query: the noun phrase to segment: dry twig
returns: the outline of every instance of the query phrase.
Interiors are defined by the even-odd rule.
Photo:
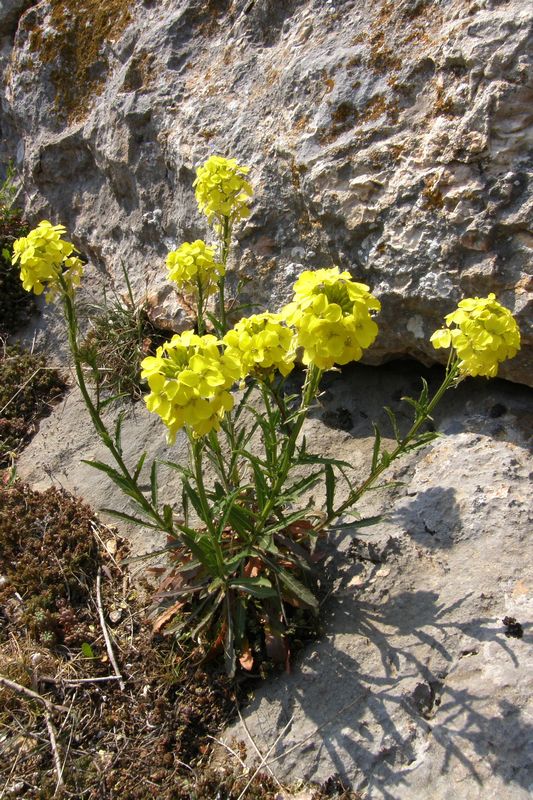
[[[240,721],[255,751],[261,760],[263,756],[254,739],[253,738],[245,720],[241,712],[237,699],[235,699],[235,703]],[[268,771],[273,779],[278,785],[281,790],[283,790],[283,788],[273,771],[271,767],[267,764],[265,764]]]
[[[125,683],[122,675],[118,667],[106,623],[102,604],[101,593],[101,576],[102,574],[101,567],[99,566],[96,579],[96,600],[99,618],[106,646],[108,656],[116,676],[119,681],[119,686],[123,692],[125,688]]]
[[[47,710],[50,711],[59,710],[67,713],[69,709],[64,706],[53,703],[36,692],[0,675],[0,684],[17,693],[23,695],[44,705]]]
[[[275,740],[265,755],[261,757],[261,762],[252,775],[243,790],[240,794],[237,800],[242,800],[244,797],[249,787],[252,783],[259,772],[266,763],[270,755],[278,743],[284,736],[287,731],[292,724],[294,718],[292,715],[289,721]]]
[[[52,751],[54,763],[57,775],[57,781],[54,795],[57,794],[58,789],[64,786],[62,775],[63,770],[59,753],[56,737],[55,730],[49,714],[46,710],[45,715],[45,719],[48,731],[50,743]]]

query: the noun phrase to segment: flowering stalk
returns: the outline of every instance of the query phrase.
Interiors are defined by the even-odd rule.
[[[95,430],[113,457],[127,485],[128,493],[142,509],[153,521],[158,528],[170,534],[174,534],[174,527],[172,521],[166,520],[160,515],[155,507],[147,500],[133,476],[128,469],[119,450],[115,445],[114,441],[90,395],[84,376],[78,342],[78,323],[75,305],[71,289],[63,276],[59,275],[58,279],[67,325],[67,330],[69,345],[73,360],[78,385]]]
[[[255,532],[255,540],[259,538],[278,500],[278,495],[284,486],[293,463],[293,458],[299,435],[311,404],[317,394],[318,388],[322,374],[322,370],[312,364],[307,370],[302,395],[301,403],[296,416],[294,424],[285,444],[279,463],[277,479],[272,486],[269,499],[261,511]]]
[[[220,278],[219,283],[219,296],[218,309],[220,326],[223,334],[227,333],[227,325],[225,301],[225,276],[231,241],[231,222],[229,217],[225,216],[223,218],[220,238],[221,242],[221,262],[225,271]]]
[[[431,416],[447,390],[458,383],[459,363],[456,359],[448,368],[444,379],[441,385],[435,393],[432,399],[417,412],[413,425],[391,453],[383,452],[379,454],[375,464],[369,476],[358,488],[351,492],[346,500],[338,507],[332,510],[320,524],[320,528],[339,518],[344,512],[356,505],[365,492],[372,488],[379,477],[390,465],[393,461],[413,448],[413,441],[416,447],[417,436],[421,428]],[[425,437],[422,444],[428,443],[430,437]]]

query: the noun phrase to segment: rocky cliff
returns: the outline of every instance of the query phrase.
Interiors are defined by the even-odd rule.
[[[295,275],[302,269],[338,264],[372,286],[383,302],[380,336],[367,359],[374,364],[402,354],[428,363],[438,358],[427,338],[461,296],[495,293],[519,318],[524,345],[518,357],[502,367],[502,376],[533,385],[531,355],[531,269],[532,235],[531,145],[533,133],[532,7],[521,0],[403,0],[395,3],[354,0],[109,0],[105,4],[95,0],[4,0],[0,5],[4,91],[0,121],[3,160],[14,155],[24,178],[22,196],[31,220],[47,217],[65,223],[96,270],[120,279],[120,262],[128,265],[137,293],[149,292],[172,317],[173,300],[165,295],[164,256],[177,242],[206,234],[190,189],[195,167],[212,151],[249,163],[256,194],[251,219],[240,228],[232,268],[249,279],[247,293],[254,304],[273,307],[285,300]]]

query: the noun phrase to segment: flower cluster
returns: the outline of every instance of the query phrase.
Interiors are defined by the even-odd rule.
[[[141,376],[147,380],[151,392],[144,398],[148,409],[159,415],[167,427],[169,444],[174,441],[177,431],[185,425],[190,427],[195,437],[199,437],[219,428],[221,419],[233,406],[233,399],[228,390],[240,376],[239,363],[221,351],[220,342],[212,335],[199,336],[190,331],[177,335],[157,349],[156,355],[145,358],[141,364],[142,370]]]
[[[497,375],[499,363],[508,358],[512,358],[520,348],[520,332],[512,313],[497,301],[495,296],[492,292],[485,298],[468,298],[459,302],[458,308],[445,317],[446,327],[438,330],[431,336],[430,340],[436,349],[452,347],[455,351],[459,360],[459,370],[464,375],[493,377]]]
[[[194,182],[195,194],[200,211],[206,214],[209,224],[213,221],[220,223],[223,218],[237,220],[245,218],[251,214],[247,204],[253,193],[252,187],[246,178],[249,168],[239,165],[236,159],[226,159],[222,157],[213,155],[197,170],[197,177]]]
[[[76,251],[73,244],[61,238],[66,231],[65,227],[61,225],[53,225],[47,221],[41,221],[38,226],[25,237],[21,237],[14,242],[12,264],[19,264],[21,280],[25,290],[39,295],[46,289],[46,302],[53,300],[60,290],[60,275],[69,290],[80,284],[83,271],[82,261],[75,255]]]
[[[303,348],[303,363],[307,365],[313,363],[321,369],[330,369],[336,364],[342,365],[361,358],[363,350],[369,347],[377,336],[378,328],[370,313],[381,309],[380,303],[369,291],[367,286],[353,281],[349,272],[340,272],[338,267],[312,271],[304,271],[294,285],[294,300],[281,311],[287,322],[295,327],[297,334],[297,346]]]
[[[225,336],[223,341],[227,346],[227,354],[239,362],[241,366],[241,378],[251,375],[262,378],[270,378],[277,369],[284,376],[288,375],[294,367],[295,352],[293,342],[294,338],[293,333],[284,323],[281,314],[264,313],[241,319]]]
[[[217,280],[224,275],[224,265],[215,261],[215,248],[200,240],[189,243],[184,243],[176,250],[169,253],[166,260],[168,271],[168,278],[176,283],[178,288],[194,294],[200,294],[206,296],[217,292]]]

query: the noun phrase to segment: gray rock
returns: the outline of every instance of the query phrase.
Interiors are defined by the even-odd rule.
[[[461,297],[493,292],[517,314],[523,335],[523,351],[500,370],[510,380],[533,384],[531,361],[531,137],[531,6],[518,0],[414,2],[361,4],[348,0],[338,5],[311,0],[204,3],[199,0],[72,5],[61,2],[35,4],[21,17],[5,69],[6,91],[0,119],[3,157],[18,152],[22,161],[27,212],[34,220],[48,216],[64,222],[97,269],[121,280],[121,261],[129,266],[136,293],[159,290],[164,278],[164,254],[179,242],[207,234],[196,209],[191,185],[195,167],[212,152],[235,156],[251,166],[256,194],[252,218],[240,228],[232,257],[233,274],[249,277],[248,299],[260,306],[277,307],[288,298],[295,275],[303,268],[338,264],[369,284],[382,299],[381,334],[366,359],[377,364],[403,353],[429,364],[444,356],[431,348],[428,337]],[[167,325],[171,326],[175,306],[168,312]]]

